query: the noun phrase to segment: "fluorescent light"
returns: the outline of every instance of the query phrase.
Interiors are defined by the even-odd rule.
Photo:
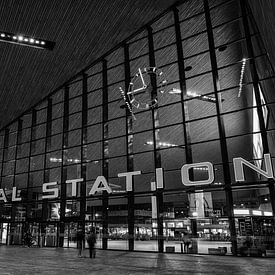
[[[238,97],[242,96],[241,95],[243,84],[243,78],[245,70],[245,67],[247,59],[245,58],[243,58],[242,61],[242,66],[240,76],[239,84],[239,88]]]
[[[264,211],[264,216],[273,216],[273,213],[268,211]]]
[[[248,209],[234,209],[234,215],[249,215],[250,213]]]
[[[216,102],[216,98],[211,96],[202,95],[195,92],[189,91],[187,91],[187,96],[199,99],[205,101],[212,102]]]
[[[252,214],[256,216],[262,216],[262,211],[258,210],[252,210]]]
[[[52,50],[54,47],[55,43],[51,41],[42,40],[24,35],[22,34],[18,35],[14,33],[2,32],[0,30],[0,41],[10,43],[22,45],[27,46],[36,47],[36,48]]]
[[[166,147],[168,148],[173,147],[184,148],[184,146],[176,145],[178,144],[173,144],[166,142],[158,142],[157,145],[162,147]],[[143,144],[146,145],[154,145],[154,142],[152,141],[147,141]]]
[[[176,88],[174,88],[167,93],[171,94],[181,94],[181,90]]]

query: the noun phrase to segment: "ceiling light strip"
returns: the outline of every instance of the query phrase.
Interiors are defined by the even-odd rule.
[[[20,35],[6,32],[0,31],[0,41],[10,43],[27,46],[43,49],[53,50],[54,46],[55,46],[55,42],[50,41],[33,37],[23,35],[19,34]]]

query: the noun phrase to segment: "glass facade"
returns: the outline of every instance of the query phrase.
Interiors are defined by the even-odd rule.
[[[40,246],[76,247],[76,231],[80,228],[87,231],[91,227],[96,227],[98,248],[143,251],[240,255],[259,255],[275,249],[275,232],[274,221],[275,201],[274,180],[265,176],[246,166],[244,181],[236,181],[233,158],[243,158],[262,171],[267,170],[264,154],[270,154],[273,164],[275,155],[274,136],[274,72],[251,13],[246,1],[201,0],[197,1],[185,1],[171,8],[162,16],[125,41],[75,77],[73,81],[67,83],[2,130],[0,134],[0,167],[1,171],[0,218],[0,244],[22,244],[24,233],[29,229]],[[183,165],[201,163],[187,170],[189,185],[183,180]],[[45,183],[53,183],[58,196],[46,197],[52,193],[46,190]],[[132,188],[125,176],[120,173],[142,171],[132,177]],[[209,184],[204,184],[210,177],[212,168],[214,178]],[[72,179],[84,179],[75,184]]]

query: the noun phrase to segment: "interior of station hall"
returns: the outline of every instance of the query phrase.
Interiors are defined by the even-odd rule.
[[[274,110],[274,65],[263,28],[257,21],[257,6],[242,0],[190,0],[176,2],[103,54],[87,61],[77,73],[72,68],[70,77],[59,86],[45,94],[42,100],[25,110],[14,120],[2,123],[0,138],[1,199],[0,204],[0,244],[5,245],[24,245],[24,233],[29,231],[38,245],[44,247],[76,247],[76,232],[81,230],[87,233],[91,228],[96,228],[97,248],[122,250],[230,255],[266,255],[275,251],[275,227],[274,220],[275,202],[274,179],[264,175],[269,162],[274,170],[275,145],[274,130],[275,123]],[[236,181],[233,163],[234,158],[241,158],[254,165],[254,169],[244,164],[245,180]],[[55,181],[58,192],[57,198],[44,198],[43,184]],[[126,178],[118,174],[135,171],[141,171],[140,175],[133,175],[133,190],[126,190]],[[188,170],[188,177],[195,185],[185,185],[182,179],[182,167],[187,164],[201,163]],[[99,176],[103,176],[109,186],[108,190],[102,181],[95,194],[89,193]],[[210,184],[203,184],[210,176],[209,167],[204,163],[212,163],[214,178]],[[77,183],[76,195],[68,181],[74,179],[84,179]],[[12,202],[12,191],[15,186],[17,199]],[[161,172],[158,178],[156,168]]]

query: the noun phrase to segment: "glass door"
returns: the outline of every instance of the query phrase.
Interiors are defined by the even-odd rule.
[[[45,233],[44,246],[49,247],[56,247],[57,245],[57,225],[55,224],[47,224],[45,228]]]
[[[65,224],[64,237],[64,247],[77,247],[76,236],[77,230],[77,226],[78,226],[77,222],[70,222]]]

